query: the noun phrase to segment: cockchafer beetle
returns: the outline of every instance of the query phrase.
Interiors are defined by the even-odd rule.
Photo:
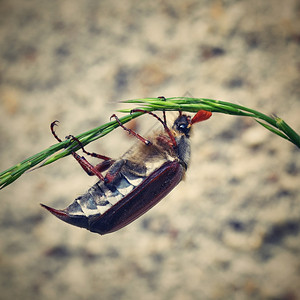
[[[165,112],[163,112],[163,120],[151,111],[134,110],[134,112],[142,112],[147,113],[154,117],[163,125],[163,129],[145,138],[130,129],[126,128],[119,120],[116,115],[111,116],[116,119],[121,127],[140,140],[119,159],[115,160],[105,156],[88,152],[81,146],[84,153],[103,160],[100,164],[93,166],[83,157],[74,152],[72,154],[86,172],[90,175],[96,175],[100,180],[84,194],[75,199],[66,209],[59,210],[40,204],[58,218],[70,224],[88,229],[93,232],[103,235],[119,230],[135,220],[150,209],[166,196],[183,178],[187,169],[190,158],[190,132],[192,124],[211,118],[211,112],[202,110],[198,111],[193,118],[180,112],[171,129],[167,126]],[[56,121],[51,124],[51,131],[55,138],[60,141],[54,130]],[[101,173],[107,170],[104,177]],[[79,142],[76,138],[71,137]]]

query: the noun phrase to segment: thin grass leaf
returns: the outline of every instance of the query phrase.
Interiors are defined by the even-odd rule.
[[[70,140],[66,140],[51,146],[47,149],[40,152],[28,158],[16,165],[0,173],[0,190],[13,182],[26,172],[26,171],[45,166],[71,154],[71,153],[80,149],[80,145],[75,141],[70,143]],[[119,126],[118,121],[112,121],[105,124],[78,135],[76,137],[84,146],[95,140],[100,138],[109,133],[113,130]],[[134,113],[120,118],[121,123],[125,124],[129,121],[141,115],[143,113]],[[39,165],[42,161],[43,163]]]
[[[178,110],[178,106],[181,111],[188,111],[192,112],[203,109],[206,104],[205,109],[212,112],[251,117],[257,120],[261,120],[266,123],[259,123],[267,129],[280,136],[288,140],[300,148],[300,139],[298,134],[285,122],[279,118],[274,118],[252,109],[236,104],[228,102],[217,100],[202,98],[176,97],[171,98],[167,98],[162,102],[164,103],[160,105],[158,99],[150,98],[138,99],[134,100],[124,101],[124,103],[133,103],[142,104],[142,107],[148,110],[161,110],[161,106],[163,106],[165,110]],[[267,122],[268,127],[264,126]]]
[[[161,111],[179,111],[196,112],[200,110],[206,110],[215,113],[219,113],[233,115],[250,117],[255,119],[262,126],[273,133],[293,143],[300,149],[300,136],[284,121],[277,117],[272,117],[255,110],[233,103],[223,101],[204,98],[177,97],[163,99],[159,98],[151,98],[135,99],[123,101],[123,103],[135,104],[139,105],[138,109],[143,109],[148,111],[152,111],[156,110]],[[38,167],[45,166],[71,154],[71,153],[80,149],[80,145],[75,141],[67,140],[53,145],[47,149],[40,152],[26,159],[20,163],[8,169],[0,174],[0,189],[5,187],[13,182],[27,171]],[[107,123],[76,136],[83,146],[84,146],[104,136],[119,126],[118,121],[112,121]],[[124,124],[142,114],[141,112],[136,112],[120,118],[120,122]],[[124,109],[120,111],[129,113],[132,109]]]
[[[300,136],[286,123],[283,119],[276,117],[275,116],[275,120],[278,128],[282,130],[287,136],[291,138],[291,139],[296,141],[299,146],[300,144]]]
[[[273,133],[276,134],[281,137],[290,141],[290,140],[285,134],[271,126],[264,123],[260,121],[256,120],[254,120],[264,127]]]

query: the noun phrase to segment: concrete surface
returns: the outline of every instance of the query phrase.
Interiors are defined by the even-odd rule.
[[[0,192],[0,299],[145,299],[185,300],[197,299],[300,299],[300,245],[299,150],[290,143],[267,131],[251,119],[215,114],[210,120],[195,126],[192,144],[192,162],[185,181],[157,206],[131,225],[111,235],[101,236],[68,225],[56,219],[39,206],[40,202],[62,209],[95,182],[95,178],[88,177],[70,156],[47,167],[28,173]],[[2,0],[0,4],[0,134],[1,171],[55,143],[48,126],[54,120],[60,120],[58,135],[78,134],[108,121],[111,114],[123,107],[118,101],[134,98],[190,95],[234,102],[271,114],[277,114],[299,132],[300,58],[300,2],[295,0],[251,1],[134,1],[72,1]],[[122,154],[131,142],[121,129],[88,146],[88,150],[116,157]],[[138,119],[138,129],[148,124],[149,117]]]

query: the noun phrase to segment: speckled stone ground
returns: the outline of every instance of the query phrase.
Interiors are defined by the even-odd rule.
[[[26,174],[13,184],[0,192],[0,299],[166,299],[170,300],[211,299],[300,299],[300,217],[299,150],[288,142],[268,132],[253,121],[245,118],[214,114],[212,119],[195,127],[192,144],[192,163],[185,180],[162,202],[133,224],[111,235],[101,236],[62,223],[41,208],[39,202],[58,208],[64,207],[96,181],[86,175],[71,157]],[[46,148],[55,142],[49,131],[49,124],[56,119],[60,120],[58,135],[77,134],[108,121],[111,114],[122,107],[117,101],[131,98],[190,95],[234,102],[271,114],[278,114],[299,132],[300,58],[300,4],[297,0],[278,1],[134,1],[36,1],[0,1],[0,135],[1,171]],[[88,150],[116,157],[128,148],[129,139],[120,129],[106,137],[88,146]],[[145,126],[150,118],[144,117],[139,120]]]

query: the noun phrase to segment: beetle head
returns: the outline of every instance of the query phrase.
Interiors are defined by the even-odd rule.
[[[187,115],[181,114],[179,116],[174,122],[173,127],[172,125],[173,130],[174,130],[180,133],[186,135],[184,136],[189,137],[189,133],[191,128],[191,117]]]
[[[180,113],[179,117],[176,119],[174,123],[172,129],[180,133],[186,135],[184,136],[189,137],[190,130],[192,125],[199,122],[206,120],[211,117],[212,113],[208,111],[203,110],[199,110],[191,120],[191,117],[187,115],[185,115]]]

